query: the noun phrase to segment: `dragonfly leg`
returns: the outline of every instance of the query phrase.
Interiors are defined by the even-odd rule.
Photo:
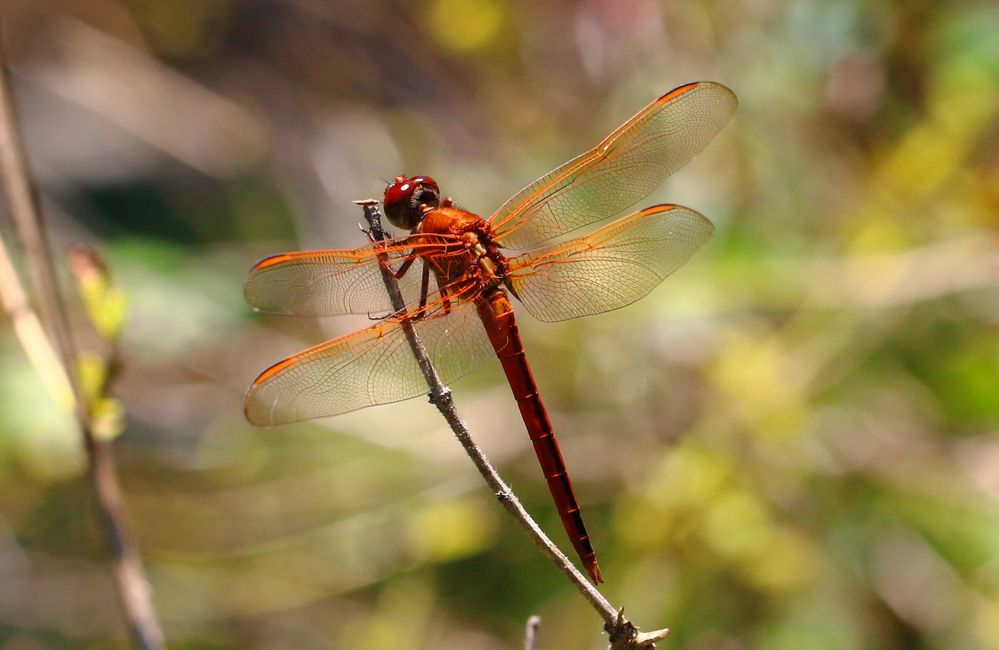
[[[441,286],[439,283],[440,298],[441,298],[440,302],[442,313],[445,316],[451,314],[451,302],[449,296],[449,292],[446,286]]]
[[[438,286],[440,291],[442,308],[444,315],[449,315],[451,312],[451,302],[449,298],[449,293],[446,286],[441,286],[438,282]]]
[[[430,269],[428,265],[424,264],[422,272],[420,298],[419,309],[421,313],[426,306],[428,297],[429,285]]]
[[[429,262],[433,265],[434,276],[440,296],[440,303],[445,316],[451,314],[451,302],[449,298],[449,284],[445,278],[447,277],[445,269],[439,260],[430,258]],[[421,311],[425,304],[429,290],[429,265],[425,265],[422,289],[421,294]]]
[[[404,277],[406,273],[418,257],[417,253],[414,251],[409,253],[404,261],[397,270],[394,271],[386,264],[387,269],[394,279],[398,280]]]
[[[420,319],[424,316],[428,298],[430,266],[425,263],[422,270],[420,297],[419,305],[412,317],[415,320]]]

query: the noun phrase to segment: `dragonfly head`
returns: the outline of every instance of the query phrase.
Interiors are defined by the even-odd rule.
[[[386,215],[394,226],[407,230],[412,230],[422,221],[427,208],[433,209],[439,207],[441,201],[439,188],[437,184],[432,178],[424,176],[409,177],[399,176],[385,190],[383,202]]]

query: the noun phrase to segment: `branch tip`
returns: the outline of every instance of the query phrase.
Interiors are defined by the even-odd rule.
[[[525,650],[537,650],[537,640],[539,628],[541,620],[540,616],[534,615],[529,617],[526,626],[524,646]]]

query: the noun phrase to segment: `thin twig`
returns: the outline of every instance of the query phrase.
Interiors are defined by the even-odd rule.
[[[89,461],[89,473],[99,515],[111,553],[116,590],[135,647],[145,650],[163,649],[163,636],[152,603],[152,598],[135,542],[127,523],[122,492],[117,476],[110,444],[94,435],[90,425],[90,416],[75,373],[77,352],[57,281],[53,262],[30,174],[16,115],[5,58],[0,46],[0,169],[10,210],[24,246],[43,320],[53,332],[57,350],[62,358],[63,373],[73,393],[73,405]],[[51,349],[51,344],[43,345],[32,339],[26,350],[30,358],[45,357],[44,348]],[[6,307],[27,308],[27,301],[4,302]],[[25,295],[14,274],[13,280],[17,286],[15,294]],[[16,323],[17,311],[11,313]]]
[[[665,639],[671,631],[667,628],[646,633],[642,633],[629,621],[624,618],[623,609],[618,612],[618,618],[613,625],[605,625],[605,629],[609,635],[610,644],[608,650],[621,650],[654,649],[656,642]]]
[[[503,506],[546,556],[570,581],[603,619],[612,643],[626,643],[611,648],[654,648],[654,642],[649,635],[641,646],[632,643],[639,636],[637,628],[596,589],[546,535],[525,509],[472,438],[467,427],[458,414],[449,389],[444,385],[432,364],[410,320],[403,319],[402,327],[430,390],[430,397],[448,424],[477,469]],[[387,238],[381,224],[381,216],[376,199],[367,199],[354,202],[362,206],[369,238],[375,243]],[[384,255],[381,259],[383,280],[396,313],[402,314],[407,307]],[[658,638],[664,638],[667,631]]]
[[[537,650],[538,633],[541,620],[540,616],[534,615],[529,617],[526,625],[524,647],[525,650]]]

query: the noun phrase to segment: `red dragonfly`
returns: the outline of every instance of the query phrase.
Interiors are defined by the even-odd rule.
[[[738,100],[728,88],[708,81],[682,85],[656,99],[590,150],[554,169],[515,194],[487,219],[461,209],[428,176],[398,177],[384,190],[383,209],[392,223],[411,234],[353,249],[292,252],[267,257],[252,267],[245,284],[246,301],[260,311],[303,316],[393,313],[382,279],[382,263],[397,279],[411,307],[385,317],[371,327],[322,343],[271,366],[256,377],[245,398],[245,416],[256,425],[278,425],[411,398],[427,392],[427,385],[405,339],[402,323],[411,321],[445,383],[454,380],[492,354],[501,362],[569,539],[594,583],[603,581],[552,426],[529,368],[508,293],[516,297],[535,318],[552,322],[613,310],[637,301],[688,260],[713,233],[713,224],[695,211],[675,205],[655,205],[623,217],[586,236],[537,248],[532,247],[620,212],[647,195],[703,149],[734,113]],[[527,253],[508,255],[502,249],[534,249]]]

